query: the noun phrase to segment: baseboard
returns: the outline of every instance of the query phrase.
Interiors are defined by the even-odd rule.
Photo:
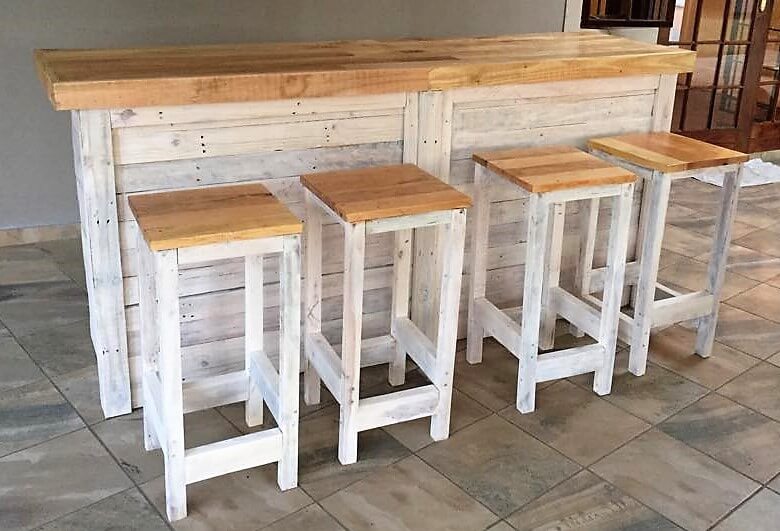
[[[29,244],[47,241],[78,238],[80,235],[80,224],[70,224],[68,225],[55,225],[31,227],[4,229],[0,229],[0,247],[24,244]]]

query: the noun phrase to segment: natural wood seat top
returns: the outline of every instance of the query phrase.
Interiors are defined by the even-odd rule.
[[[400,165],[369,167],[350,170],[315,173],[301,176],[301,183],[344,220],[351,223],[445,210],[464,208],[471,206],[471,198],[412,164]]]
[[[57,110],[127,108],[131,107],[234,102],[452,89],[460,87],[517,84],[603,77],[689,72],[693,69],[695,53],[677,48],[638,42],[594,31],[567,33],[549,33],[479,38],[334,41],[330,42],[245,44],[127,49],[37,50],[35,55],[37,68],[52,103]]]
[[[698,169],[745,162],[750,158],[746,154],[672,133],[640,133],[593,139],[589,140],[589,146],[593,149],[601,151],[628,161],[643,167],[667,173]]]
[[[534,148],[522,148],[500,151],[473,154],[474,161],[486,167],[510,181],[533,193],[538,193],[582,187],[587,187],[629,183],[636,180],[636,176],[632,173],[573,147],[565,146],[551,146]]]
[[[156,251],[299,233],[303,230],[301,221],[294,215],[261,184],[247,184],[130,195],[129,200],[130,207],[147,242],[152,250]]]

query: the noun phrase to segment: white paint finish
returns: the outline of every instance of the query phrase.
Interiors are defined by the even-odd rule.
[[[600,198],[592,198],[581,202],[579,217],[579,257],[575,273],[574,288],[574,293],[580,296],[590,294],[593,281],[593,261],[595,250]],[[570,329],[574,337],[583,337],[583,331],[573,325]]]
[[[238,402],[243,402],[247,400],[249,395],[248,391],[250,382],[247,371],[241,370],[224,374],[205,377],[182,382],[183,408],[185,414],[193,412]]]
[[[446,223],[449,221],[451,213],[447,210],[414,215],[402,216],[366,221],[366,234],[369,235],[387,232],[403,231],[409,229],[423,228]]]
[[[529,214],[523,300],[523,314],[521,328],[520,355],[516,401],[517,409],[524,414],[535,410],[535,395],[537,360],[538,353],[542,295],[541,287],[543,280],[549,222],[550,204],[539,194],[531,194],[529,199],[528,216]]]
[[[273,118],[302,119],[316,119],[336,113],[351,115],[363,111],[385,111],[404,108],[406,99],[404,93],[358,96],[350,98],[337,97],[307,98],[258,102],[148,107],[110,110],[112,128],[147,126],[167,127],[174,130],[183,124],[193,124],[201,122],[247,120],[253,120]]]
[[[602,350],[602,363],[595,371],[593,389],[598,395],[607,395],[611,389],[615,360],[625,269],[630,226],[631,204],[634,191],[634,184],[623,185],[623,192],[612,199],[612,210],[606,269],[604,294],[598,340]]]
[[[556,308],[557,313],[562,316],[565,320],[571,323],[579,330],[591,337],[598,337],[600,328],[600,310],[588,305],[583,305],[578,298],[565,290],[559,288],[555,288],[552,293],[553,297],[553,303]]]
[[[408,421],[433,415],[439,403],[439,392],[435,385],[426,385],[421,387],[399,391],[383,395],[367,398],[360,401],[356,422],[358,430],[363,431],[379,427]]]
[[[320,403],[320,378],[317,372],[311,366],[314,353],[310,347],[309,338],[320,333],[321,327],[322,273],[322,213],[313,199],[313,194],[306,189],[305,196],[306,211],[304,229],[305,261],[304,318],[304,399],[307,405]]]
[[[513,319],[505,312],[499,309],[485,298],[475,300],[473,305],[474,311],[474,318],[487,336],[493,337],[515,356],[520,358],[521,354],[519,337],[521,336],[521,325]]]
[[[726,173],[721,193],[720,211],[718,216],[708,270],[708,277],[705,291],[712,296],[712,309],[708,315],[699,320],[695,349],[696,353],[700,356],[706,358],[711,355],[715,337],[721,292],[725,279],[729,248],[731,241],[731,230],[737,210],[739,191],[742,178],[743,169],[741,165],[737,170]]]
[[[101,405],[105,416],[109,417],[129,413],[131,409],[131,396],[129,372],[127,357],[127,342],[120,257],[114,169],[109,117],[106,111],[74,111],[72,115],[73,147],[82,231],[82,242],[89,301],[91,334],[97,358]]]
[[[283,438],[280,429],[274,428],[237,437],[186,450],[185,458],[186,484],[194,483],[218,476],[278,461],[283,453]]]
[[[606,354],[604,346],[599,344],[582,346],[538,355],[536,382],[540,383],[552,380],[560,379],[597,371],[603,367]]]
[[[466,209],[452,210],[450,222],[447,226],[439,247],[441,267],[441,276],[439,284],[439,303],[437,321],[435,372],[432,379],[439,393],[439,401],[431,420],[430,436],[434,441],[445,440],[449,435],[455,356],[458,331],[459,304],[461,296],[461,289],[466,227]]]
[[[250,125],[229,123],[224,127],[200,124],[184,130],[169,130],[146,127],[119,129],[113,130],[114,154],[117,164],[132,164],[157,161],[189,159],[206,156],[238,155],[283,149],[307,149],[365,143],[397,141],[402,138],[402,114],[398,114],[284,123],[259,123]]]
[[[413,230],[405,229],[395,233],[391,311],[392,318],[391,325],[391,333],[398,338],[397,324],[399,319],[408,319],[410,308],[412,260]],[[388,378],[389,383],[394,386],[402,385],[405,381],[406,363],[406,355],[410,350],[404,343],[399,341],[396,346],[396,356],[390,364]]]
[[[159,338],[157,332],[156,298],[154,276],[154,263],[152,254],[139,230],[137,235],[138,243],[139,276],[140,322],[140,347],[142,362],[142,380],[145,388],[149,386],[152,379],[157,379],[159,348]],[[151,411],[145,410],[143,419],[144,433],[144,446],[147,451],[160,448],[160,440],[156,434],[159,424],[158,415],[154,407]],[[149,400],[145,400],[145,404],[153,404]]]
[[[655,171],[651,180],[646,182],[650,196],[647,203],[648,213],[647,220],[643,228],[642,246],[639,254],[640,270],[637,286],[636,303],[634,309],[634,328],[632,332],[632,337],[629,360],[629,371],[638,376],[645,374],[650,331],[652,327],[652,308],[654,303],[655,289],[660,259],[661,248],[671,183],[670,175]]]
[[[398,348],[404,352],[408,353],[415,363],[428,378],[432,380],[435,374],[436,360],[436,350],[435,346],[427,336],[407,317],[396,317],[393,321],[393,334],[397,342]]]
[[[301,269],[300,236],[296,235],[284,236],[283,252],[281,258],[280,284],[282,305],[280,316],[279,374],[277,423],[282,433],[282,454],[279,459],[278,472],[278,485],[283,491],[297,486],[298,466],[299,376],[300,371],[301,315],[300,279]]]
[[[560,279],[562,251],[566,203],[553,203],[550,207],[550,234],[547,245],[545,267],[542,288],[542,311],[540,335],[540,347],[544,350],[553,349],[554,343],[557,314],[552,303],[550,291],[552,287],[558,286]]]
[[[471,248],[469,267],[468,323],[466,360],[471,364],[480,363],[482,359],[483,340],[485,333],[477,312],[476,304],[478,300],[484,299],[486,290],[487,264],[487,250],[489,245],[490,203],[488,191],[490,184],[490,174],[487,169],[478,164],[474,164],[475,185],[473,198]]]
[[[178,271],[176,250],[153,253],[157,321],[156,328],[160,348],[158,361],[161,384],[160,404],[161,420],[166,436],[166,443],[162,445],[168,451],[164,453],[166,509],[169,520],[174,521],[187,516],[184,433],[184,422],[178,297]]]
[[[245,406],[245,420],[248,426],[252,427],[263,423],[263,396],[262,389],[251,376],[250,370],[252,365],[253,353],[263,353],[263,337],[264,333],[263,318],[264,299],[263,294],[263,253],[245,255],[245,288],[244,292],[245,324],[245,360],[244,369],[247,377],[248,393]]]
[[[267,238],[247,240],[242,240],[180,248],[179,253],[179,264],[186,265],[214,261],[277,253],[281,253],[283,236],[276,236]]]
[[[653,104],[653,112],[652,131],[666,132],[670,130],[673,117],[675,94],[678,76],[673,74],[664,74],[659,76],[658,88],[656,92]]]
[[[307,370],[314,374],[317,378],[318,385],[321,380],[338,403],[342,403],[343,399],[341,360],[326,338],[319,331],[305,334],[305,346],[309,365]]]
[[[343,321],[341,357],[341,401],[338,458],[343,465],[357,462],[357,440],[358,436],[357,415],[359,404],[360,370],[360,354],[363,308],[363,289],[365,246],[365,223],[361,222],[353,225],[345,225],[344,262],[344,288]]]

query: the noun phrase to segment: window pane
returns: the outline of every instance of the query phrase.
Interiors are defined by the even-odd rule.
[[[727,24],[725,36],[726,40],[749,40],[750,36],[750,30],[752,23],[753,12],[755,7],[755,0],[732,0],[729,12],[727,18]]]
[[[747,51],[748,47],[740,45],[725,45],[723,50],[718,85],[725,86],[742,85],[743,73],[746,65]]]
[[[754,121],[760,122],[769,121],[772,117],[773,113],[770,107],[773,100],[774,94],[777,89],[777,85],[766,85],[758,87],[756,99],[756,106],[754,114]]]
[[[717,90],[715,94],[715,104],[713,110],[713,115],[712,128],[731,128],[736,127],[738,106],[741,93],[741,89],[725,89],[721,90]]]
[[[700,45],[696,49],[697,54],[696,61],[692,78],[692,86],[713,86],[715,79],[715,71],[717,63],[717,57],[720,46],[716,44]]]
[[[693,131],[704,130],[708,128],[708,123],[709,108],[712,97],[712,90],[701,90],[691,89],[688,94],[688,99],[685,111],[684,123],[683,126],[685,130]]]

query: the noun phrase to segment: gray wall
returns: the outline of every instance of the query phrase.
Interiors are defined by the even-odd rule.
[[[37,79],[32,60],[32,49],[40,48],[144,46],[149,45],[433,36],[482,35],[562,30],[565,0],[136,0],[3,0],[0,14],[0,229],[31,226],[74,223],[78,221],[73,173],[68,113],[52,110]]]

